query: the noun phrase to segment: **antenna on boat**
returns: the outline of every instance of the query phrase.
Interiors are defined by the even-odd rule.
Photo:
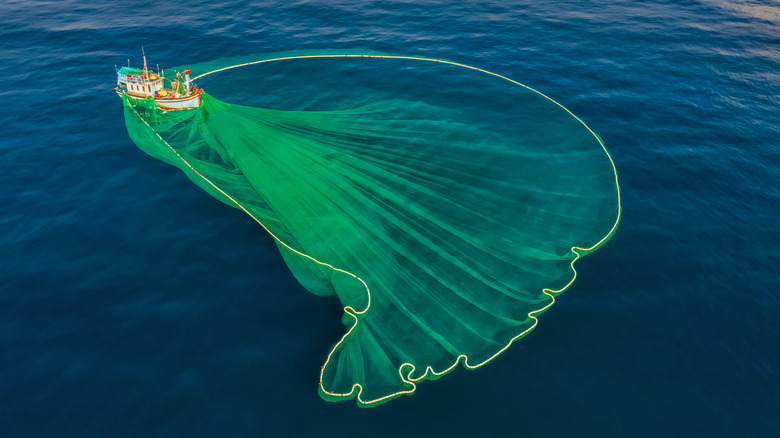
[[[158,76],[160,76],[160,71],[159,64],[157,64]]]
[[[144,70],[147,71],[147,63],[145,55],[145,52],[143,46],[142,47],[142,51],[144,63]]]

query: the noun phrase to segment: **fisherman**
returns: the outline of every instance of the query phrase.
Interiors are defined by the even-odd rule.
[[[181,73],[177,71],[176,76],[176,80],[175,84],[172,84],[173,91],[174,97],[178,97],[177,98],[181,96],[179,92],[179,86],[181,77]]]

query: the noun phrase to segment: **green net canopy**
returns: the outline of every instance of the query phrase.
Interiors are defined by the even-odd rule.
[[[286,263],[303,286],[316,295],[335,295],[344,307],[345,332],[324,358],[319,393],[329,401],[355,397],[361,406],[374,405],[414,391],[420,381],[445,375],[459,364],[473,369],[489,362],[537,325],[537,318],[575,278],[574,260],[603,244],[613,233],[621,215],[616,170],[599,137],[567,110],[541,94],[505,78],[470,67],[428,59],[379,56],[368,52],[356,57],[305,55],[227,69],[196,79],[205,90],[199,110],[160,112],[151,100],[140,101],[124,98],[126,124],[131,138],[145,152],[182,169],[193,182],[224,203],[245,211],[273,236]],[[232,60],[190,67],[197,74],[242,63]],[[306,315],[291,315],[289,324]]]

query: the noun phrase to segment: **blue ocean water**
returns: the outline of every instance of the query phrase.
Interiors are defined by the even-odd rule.
[[[597,436],[780,436],[780,291],[780,225],[780,3],[768,1],[688,1],[448,2],[238,1],[140,2],[6,1],[0,4],[0,176],[0,403],[0,436]],[[493,71],[523,82],[557,99],[595,129],[609,148],[620,175],[624,215],[617,233],[602,249],[578,262],[578,280],[541,319],[540,327],[487,367],[476,371],[457,370],[445,378],[421,384],[418,392],[373,409],[359,410],[353,402],[326,403],[316,393],[319,368],[331,345],[344,333],[337,301],[308,294],[291,276],[271,239],[241,212],[214,201],[177,170],[140,152],[126,135],[120,102],[114,93],[114,65],[139,64],[141,44],[154,64],[183,65],[232,56],[297,49],[368,49],[445,58]]]

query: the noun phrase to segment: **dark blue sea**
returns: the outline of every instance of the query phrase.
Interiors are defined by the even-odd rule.
[[[564,1],[141,1],[5,0],[0,3],[0,399],[0,437],[285,437],[289,436],[422,437],[562,436],[585,437],[780,437],[780,29],[780,3],[772,0]],[[344,332],[339,302],[307,292],[293,278],[270,237],[242,212],[219,203],[189,181],[182,172],[141,152],[127,136],[121,103],[115,94],[115,65],[141,65],[141,45],[154,65],[179,66],[227,57],[292,50],[361,49],[449,59],[493,71],[532,86],[567,106],[602,137],[616,164],[622,191],[623,218],[612,240],[579,262],[577,282],[540,319],[539,327],[488,366],[472,372],[460,368],[441,380],[423,382],[416,393],[370,409],[359,409],[353,401],[329,403],[317,396],[319,370],[330,348]]]

